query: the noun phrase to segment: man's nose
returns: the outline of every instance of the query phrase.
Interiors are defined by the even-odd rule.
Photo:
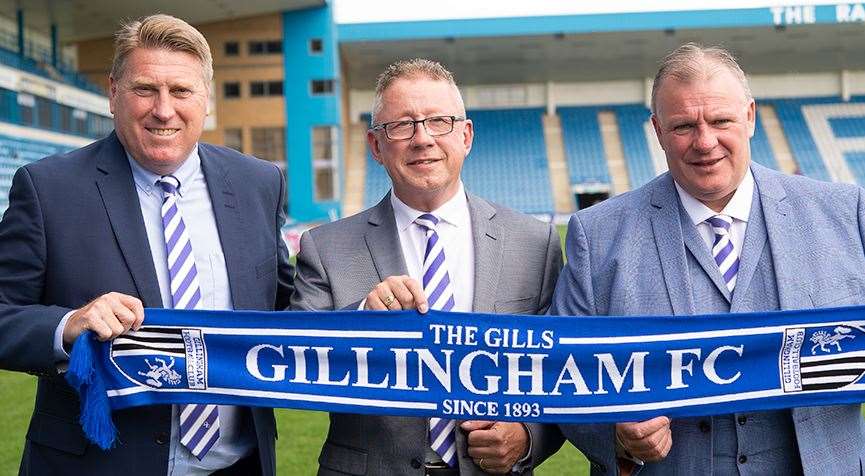
[[[412,139],[412,145],[416,147],[425,147],[431,145],[435,143],[435,138],[429,134],[426,128],[425,123],[417,123],[415,127],[415,133]]]
[[[175,110],[173,103],[173,99],[170,92],[161,90],[156,94],[151,114],[162,122],[166,122],[174,116]]]
[[[700,152],[708,152],[715,148],[718,143],[716,132],[707,124],[702,124],[697,127],[695,133],[696,135],[694,139],[693,146],[694,149]]]

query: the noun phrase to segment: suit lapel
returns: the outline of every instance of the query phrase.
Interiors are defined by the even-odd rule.
[[[402,275],[407,275],[408,273],[396,227],[394,213],[391,205],[390,192],[372,209],[368,220],[369,228],[364,237],[380,282],[389,276]]]
[[[203,144],[199,144],[198,152],[201,160],[202,172],[205,178],[222,250],[225,260],[233,306],[237,309],[246,309],[250,307],[246,300],[248,296],[253,296],[255,291],[249,287],[256,284],[245,276],[243,271],[250,268],[250,258],[245,251],[243,233],[246,228],[242,214],[238,212],[237,201],[229,175],[222,160]]]
[[[801,290],[802,273],[807,272],[808,264],[802,262],[795,251],[813,241],[813,237],[802,234],[796,224],[790,222],[791,209],[787,202],[787,194],[772,171],[753,163],[752,170],[757,188],[759,192],[766,229],[767,240],[772,253],[772,261],[776,277],[779,305],[780,309],[800,309],[813,307],[808,294]]]
[[[138,292],[138,296],[146,307],[157,308],[163,307],[158,283],[136,188],[125,151],[113,132],[104,142],[96,161],[96,183],[110,222],[113,233]]]
[[[689,315],[694,313],[691,289],[690,276],[688,270],[682,227],[680,220],[678,200],[671,176],[668,174],[656,181],[652,191],[650,217],[657,250],[660,260],[664,281],[672,306],[674,315]]]
[[[753,277],[764,250],[766,243],[765,223],[761,203],[759,189],[755,183],[750,213],[742,248],[740,252],[740,265],[737,275],[731,312],[739,312],[737,304],[735,297],[737,289],[747,290]]]
[[[501,230],[494,220],[496,210],[488,202],[471,194],[467,194],[468,203],[474,246],[475,270],[474,283],[473,312],[494,312],[495,294],[502,264],[503,246],[501,236]]]
[[[690,217],[681,205],[679,205],[680,223],[682,223],[682,229],[684,242],[689,251],[712,282],[728,303],[731,301],[731,293],[724,282],[717,265],[706,243],[697,230],[696,226],[694,226]]]

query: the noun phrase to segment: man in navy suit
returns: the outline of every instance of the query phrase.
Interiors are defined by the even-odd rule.
[[[653,84],[652,122],[670,170],[640,188],[577,213],[570,221],[567,239],[568,262],[558,282],[551,309],[553,313],[571,315],[687,315],[816,308],[861,304],[865,295],[865,198],[861,187],[821,182],[802,177],[786,176],[751,162],[749,141],[755,131],[756,109],[745,74],[727,50],[686,44],[671,53],[663,62]],[[647,421],[591,426],[561,426],[566,436],[581,448],[593,464],[593,473],[615,472],[618,463],[625,470],[640,469],[640,475],[695,474],[785,475],[798,474],[861,474],[865,449],[865,431],[859,405],[840,405],[676,419],[661,416]]]
[[[179,406],[138,407],[114,413],[119,444],[104,452],[86,440],[78,422],[79,400],[61,374],[74,341],[86,329],[105,341],[142,325],[144,307],[170,307],[178,301],[175,276],[182,272],[197,279],[196,309],[285,309],[293,286],[287,250],[279,235],[284,219],[285,178],[276,166],[224,148],[198,142],[207,111],[213,61],[202,34],[183,21],[166,15],[155,15],[124,25],[118,33],[110,81],[110,101],[116,132],[84,148],[42,160],[17,170],[10,194],[10,205],[0,224],[0,367],[39,375],[37,397],[20,468],[22,474],[221,474],[274,474],[275,421],[271,410],[221,406],[214,413],[219,428],[212,446],[199,455],[182,443]],[[172,242],[163,238],[163,205],[170,193],[160,182],[172,182],[171,194],[185,226],[192,252],[183,258],[184,269],[168,269]]]

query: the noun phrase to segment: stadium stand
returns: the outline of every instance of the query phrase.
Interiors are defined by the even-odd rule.
[[[779,170],[778,164],[768,138],[759,110],[756,115],[756,120],[755,133],[751,140],[751,152],[752,160],[757,163],[775,170]]]
[[[40,142],[0,135],[0,215],[8,207],[8,194],[15,171],[22,166],[53,154],[69,150],[72,148],[44,142]]]
[[[604,184],[609,185],[611,181],[609,169],[606,162],[604,147],[597,115],[601,108],[595,107],[559,107],[557,111],[561,119],[563,140],[571,184]]]
[[[642,105],[618,105],[610,107],[615,113],[619,125],[622,147],[628,172],[628,176],[631,188],[634,189],[646,183],[656,176],[656,172],[651,159],[651,154],[645,131],[645,123],[649,120],[650,114],[649,109]]]
[[[462,177],[468,190],[494,202],[528,213],[551,213],[553,206],[541,117],[544,109],[538,108],[499,110],[474,110],[467,113],[473,122],[476,133],[472,150],[464,165]],[[365,208],[377,203],[390,187],[390,182],[385,170],[372,157],[368,150],[365,183]],[[364,115],[363,120],[368,123],[370,116]]]
[[[807,124],[802,111],[803,105],[818,104],[828,104],[841,101],[840,98],[834,97],[824,98],[772,99],[764,102],[772,105],[775,109],[791,150],[799,168],[798,173],[820,180],[830,181],[830,177],[818,150],[817,146]]]

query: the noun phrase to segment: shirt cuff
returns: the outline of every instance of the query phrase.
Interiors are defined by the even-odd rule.
[[[69,355],[63,344],[63,332],[68,321],[72,314],[76,311],[74,310],[65,314],[59,323],[54,334],[54,339],[53,352],[58,372],[64,372],[68,366]]]
[[[365,297],[360,303],[357,309],[358,310],[364,310],[364,307],[367,299]]]

